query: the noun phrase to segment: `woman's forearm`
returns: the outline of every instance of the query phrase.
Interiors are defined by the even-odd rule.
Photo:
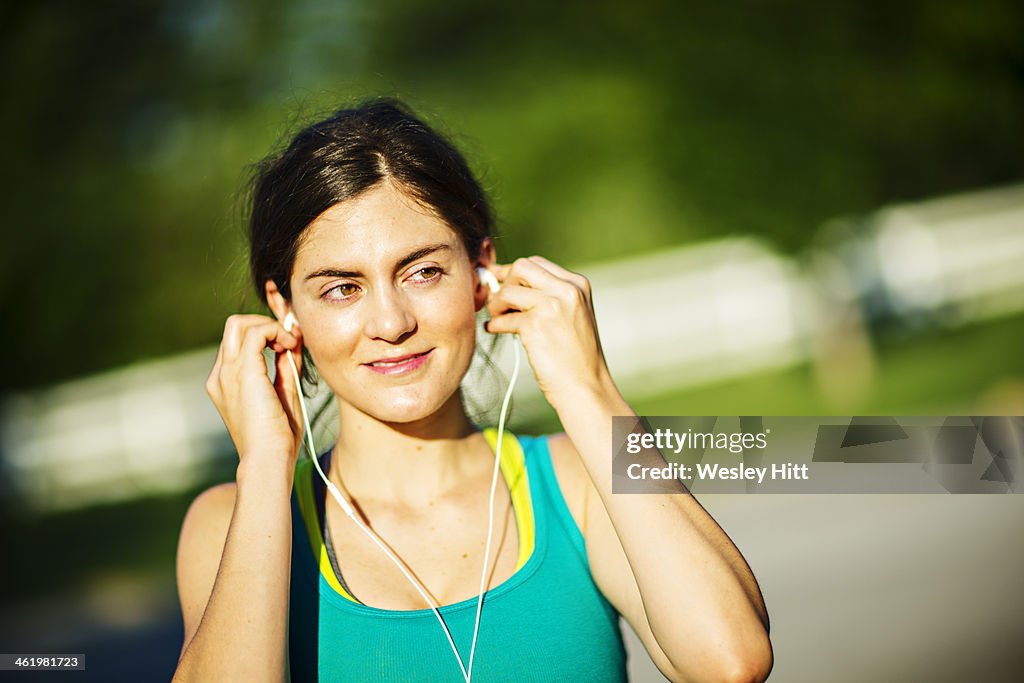
[[[603,390],[577,392],[572,401],[565,401],[558,413],[566,432],[576,448],[600,496],[638,586],[645,616],[661,649],[686,680],[699,680],[710,657],[726,661],[725,670],[744,670],[770,660],[767,612],[754,576],[735,545],[691,494],[612,495],[612,415],[636,415],[610,382]]]
[[[258,464],[259,458],[243,458],[238,470],[235,504],[214,586],[197,630],[185,649],[174,676],[174,681],[207,681],[234,680],[279,682],[287,680],[287,633],[291,551],[290,479],[283,477],[279,467],[255,471],[257,464],[246,469],[247,460]]]

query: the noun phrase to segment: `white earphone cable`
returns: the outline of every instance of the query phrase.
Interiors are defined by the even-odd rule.
[[[437,604],[428,594],[424,586],[413,576],[373,530],[364,524],[351,505],[324,473],[319,463],[301,387],[301,383],[292,352],[288,350],[288,357],[296,387],[306,436],[306,445],[315,468],[325,485],[344,512],[390,558],[429,606],[442,628],[466,682],[470,683],[480,621],[494,522],[494,503],[506,415],[512,392],[518,377],[521,365],[518,344],[518,335],[514,335],[514,369],[503,401],[498,427],[494,466],[489,499],[488,533],[477,605],[468,671],[459,654],[449,630],[438,610]]]
[[[508,406],[520,369],[520,359],[518,335],[513,336],[514,368],[503,401],[498,424],[495,467],[492,476],[488,511],[489,509],[488,534],[477,604],[473,635],[469,663],[469,672],[467,678],[467,683],[471,679],[478,633],[493,530],[494,512],[494,503],[500,455],[503,442],[503,435]]]
[[[311,458],[318,473],[325,483],[334,498],[347,516],[351,518],[361,530],[368,535],[383,552],[387,555],[414,587],[427,603],[437,619],[443,630],[461,669],[463,677],[469,683],[469,676],[458,652],[448,628],[438,611],[435,601],[430,598],[425,589],[415,577],[405,568],[401,562],[383,542],[375,532],[364,524],[350,504],[340,493],[335,486],[324,473],[319,463],[312,437],[312,432],[308,419],[308,414],[302,397],[301,386],[296,365],[290,350],[288,356],[296,384],[305,429],[308,437],[307,445]]]

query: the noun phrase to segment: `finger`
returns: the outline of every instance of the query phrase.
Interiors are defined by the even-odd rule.
[[[512,264],[506,264],[492,263],[486,268],[501,281],[505,279]]]
[[[521,285],[538,289],[546,289],[554,293],[562,295],[570,293],[569,288],[576,288],[571,283],[555,275],[537,263],[526,258],[520,258],[513,262],[505,271],[503,283]]]
[[[583,275],[569,270],[555,263],[540,255],[534,255],[527,258],[532,262],[536,263],[547,270],[554,275],[571,283],[586,292],[589,292],[590,286],[589,280]]]
[[[520,312],[509,312],[492,318],[485,323],[485,330],[490,333],[495,334],[501,334],[506,333],[519,334],[523,326],[528,320],[527,314]]]
[[[272,318],[273,323],[278,325],[287,335],[267,341],[267,345],[275,351],[275,353],[279,353],[287,349],[301,349],[302,332],[296,320],[293,324],[290,330],[285,328],[283,322]],[[289,344],[290,338],[294,338],[295,344]]]
[[[275,391],[282,405],[286,411],[293,429],[301,431],[302,420],[299,393],[301,389],[301,379],[297,383],[296,376],[301,377],[302,365],[302,352],[285,351],[276,355],[275,359],[276,375],[274,385]],[[295,365],[294,371],[292,367],[293,361]]]
[[[208,380],[207,387],[208,391],[212,388],[220,392],[223,388],[223,378],[225,363],[237,356],[236,351],[240,344],[247,326],[252,324],[269,320],[266,316],[251,314],[233,314],[226,319],[221,343],[218,348],[217,357]]]
[[[502,287],[497,293],[493,294],[487,305],[488,311],[493,318],[510,311],[527,311],[534,308],[551,297],[550,295],[540,290],[518,285],[509,284]]]
[[[265,342],[267,346],[275,340],[290,348],[294,347],[293,337],[297,339],[297,335],[284,330],[283,325],[274,319],[267,316],[251,314],[237,314],[229,317],[226,322],[222,343],[226,357],[231,358],[237,355],[244,345],[252,329],[269,330],[276,326],[284,335],[268,335]]]
[[[267,316],[254,314],[233,314],[226,319],[224,330],[222,337],[222,343],[229,355],[234,355],[234,353],[241,345],[247,330],[254,325],[263,324],[273,320]]]
[[[293,391],[298,391],[300,387],[296,382],[295,378],[296,374],[301,380],[303,364],[303,355],[301,349],[295,350],[285,350],[275,354],[275,365],[277,372],[275,383],[280,382],[286,388]],[[294,372],[292,368],[293,363],[295,367]]]
[[[221,385],[220,381],[223,359],[223,342],[219,347],[212,369],[207,379],[206,386],[207,393],[212,397],[221,390]]]
[[[258,357],[262,360],[263,349],[276,343],[287,349],[295,349],[298,345],[298,339],[294,334],[287,332],[279,322],[265,318],[262,323],[252,323],[246,327],[240,346],[236,352],[245,360]],[[230,348],[226,351],[230,354]]]

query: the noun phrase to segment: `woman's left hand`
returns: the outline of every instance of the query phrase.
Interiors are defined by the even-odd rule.
[[[567,270],[540,256],[530,256],[505,265],[495,264],[488,268],[501,282],[501,289],[491,297],[487,307],[491,317],[485,328],[490,333],[518,333],[526,351],[538,384],[550,404],[557,410],[582,390],[608,391],[613,385],[600,345],[589,282],[584,276]]]

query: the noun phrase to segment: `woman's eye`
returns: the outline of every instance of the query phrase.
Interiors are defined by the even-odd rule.
[[[439,277],[442,271],[439,267],[426,267],[414,272],[410,279],[420,282],[426,282],[431,281]]]
[[[351,283],[344,283],[331,288],[326,291],[323,296],[328,299],[340,300],[349,298],[358,292],[358,286]]]

